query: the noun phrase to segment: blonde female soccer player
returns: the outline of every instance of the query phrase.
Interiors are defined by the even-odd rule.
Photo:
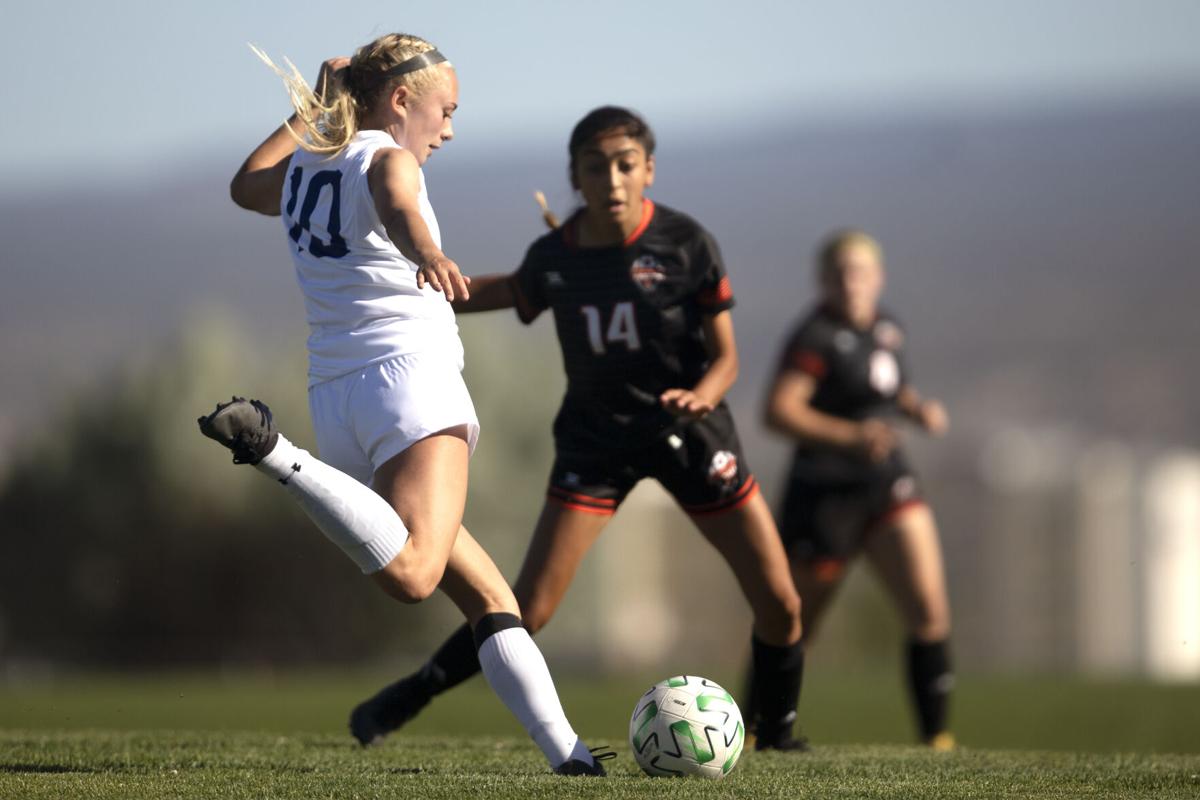
[[[514,274],[476,277],[470,299],[455,302],[463,312],[513,308],[526,324],[546,310],[552,313],[567,375],[567,390],[553,428],[556,454],[545,501],[515,587],[527,627],[535,632],[550,620],[586,554],[629,491],[641,478],[654,478],[667,489],[733,571],[754,613],[752,648],[760,704],[755,724],[759,749],[803,750],[804,744],[791,735],[802,675],[799,604],[774,522],[744,455],[724,395],[736,378],[738,361],[731,315],[733,294],[716,241],[694,220],[645,196],[655,177],[654,133],[641,117],[622,107],[599,107],[576,124],[569,141],[570,175],[584,206],[557,229],[534,242]],[[432,697],[473,675],[479,669],[466,628],[453,635],[420,671],[382,690],[351,713],[351,732],[365,745],[413,717]]]
[[[450,300],[469,298],[468,281],[442,249],[438,224],[427,194],[422,164],[453,137],[452,117],[458,106],[458,76],[449,61],[431,44],[416,36],[390,33],[359,49],[353,58],[326,61],[315,94],[294,70],[285,79],[296,114],[252,152],[232,181],[231,193],[238,206],[280,217],[305,302],[309,325],[309,400],[321,461],[295,446],[277,431],[265,404],[236,398],[200,420],[201,432],[233,450],[235,463],[250,463],[285,487],[329,538],[387,593],[404,602],[419,602],[440,587],[465,614],[486,679],[561,774],[605,774],[565,717],[544,659],[522,625],[516,599],[492,560],[461,524],[467,488],[468,461],[480,428],[462,376],[463,352]]]
[[[903,618],[909,638],[906,647],[908,677],[922,741],[940,750],[954,746],[946,721],[949,694],[953,683],[949,654],[950,616],[937,527],[914,472],[900,448],[895,424],[905,419],[938,436],[948,429],[947,413],[939,401],[922,398],[911,382],[904,356],[904,331],[895,318],[878,306],[884,283],[883,253],[877,241],[860,230],[846,230],[830,236],[817,253],[821,301],[797,324],[786,345],[769,394],[766,415],[767,424],[796,442],[780,526],[790,557],[794,579],[802,599],[805,640],[809,641],[843,578],[848,560],[864,553],[891,594]]]

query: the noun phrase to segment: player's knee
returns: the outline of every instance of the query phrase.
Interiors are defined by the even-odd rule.
[[[400,559],[395,559],[377,574],[377,579],[388,593],[402,602],[413,604],[422,602],[430,597],[436,590],[441,581],[445,566],[440,566],[406,563]]]
[[[948,612],[932,609],[926,609],[915,622],[910,634],[918,641],[927,642],[938,642],[949,638],[951,631],[951,626]]]
[[[776,593],[764,608],[760,609],[757,615],[762,630],[769,633],[773,639],[783,642],[795,641],[801,634],[801,601],[799,595],[794,591]]]

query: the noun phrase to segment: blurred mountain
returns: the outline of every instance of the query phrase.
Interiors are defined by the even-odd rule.
[[[721,241],[739,303],[735,316],[745,369],[733,397],[748,437],[768,453],[758,462],[779,462],[782,447],[767,443],[752,422],[781,337],[813,299],[811,252],[825,231],[850,224],[866,227],[883,241],[891,270],[887,304],[907,322],[918,385],[947,399],[961,433],[1009,421],[1065,421],[1106,436],[1196,443],[1200,428],[1186,401],[1200,393],[1195,367],[1200,318],[1192,309],[1200,289],[1200,97],[1179,97],[1091,107],[899,117],[866,115],[841,121],[748,119],[662,129],[655,199],[698,217]],[[226,181],[244,154],[231,149],[164,161],[158,181],[143,186],[77,175],[73,192],[0,190],[0,239],[3,243],[4,290],[0,295],[0,446],[11,445],[44,420],[66,392],[99,378],[114,364],[155,357],[155,346],[198,309],[218,307],[238,318],[260,346],[300,346],[307,331],[277,222],[239,211],[227,200]],[[541,187],[564,213],[574,203],[565,180],[565,129],[560,139],[495,149],[486,159],[456,159],[453,147],[430,162],[426,172],[448,251],[470,273],[510,270],[541,230],[531,191]],[[464,320],[465,335],[510,339],[516,371],[523,351],[547,357],[551,326],[544,319],[524,333],[511,317]],[[474,385],[477,403],[488,403],[488,386]]]

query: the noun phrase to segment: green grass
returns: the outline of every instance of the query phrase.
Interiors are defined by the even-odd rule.
[[[370,751],[359,750],[341,736],[304,734],[288,736],[247,733],[21,732],[0,732],[0,796],[7,798],[373,798],[566,798],[605,797],[902,798],[1031,797],[1147,798],[1196,797],[1200,792],[1200,757],[1078,754],[973,750],[943,756],[898,746],[824,746],[807,756],[749,753],[730,776],[718,784],[697,780],[651,779],[638,772],[623,746],[607,780],[558,778],[547,772],[533,746],[517,738],[402,736]]]
[[[382,746],[363,752],[343,732],[348,708],[380,683],[380,676],[329,674],[216,678],[211,676],[81,679],[0,689],[0,798],[271,798],[780,797],[794,798],[881,797],[909,798],[1052,797],[1125,798],[1200,797],[1200,687],[1128,683],[1094,684],[1067,681],[963,678],[956,698],[955,729],[965,746],[957,753],[938,755],[910,746],[909,717],[895,675],[815,675],[807,683],[803,708],[804,729],[817,741],[815,752],[804,756],[748,753],[729,778],[719,783],[645,778],[638,772],[625,743],[628,713],[649,678],[564,682],[560,688],[575,725],[590,742],[614,744],[619,753],[607,781],[556,779],[480,680],[438,699],[416,722]],[[711,676],[736,686],[734,675]]]

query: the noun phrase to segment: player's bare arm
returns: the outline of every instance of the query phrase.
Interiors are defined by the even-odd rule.
[[[949,430],[949,419],[947,411],[941,402],[935,399],[924,399],[915,388],[906,384],[899,392],[897,396],[897,405],[904,414],[930,434],[934,436],[942,436]]]
[[[445,295],[448,301],[467,300],[471,297],[467,287],[472,279],[462,274],[457,264],[445,255],[437,245],[421,215],[419,203],[420,181],[420,168],[416,157],[406,149],[386,148],[377,153],[368,172],[368,181],[379,218],[396,248],[407,258],[418,266],[417,281],[418,288],[423,288],[426,283]]]
[[[824,445],[861,453],[872,461],[882,461],[897,445],[897,434],[888,424],[878,419],[868,419],[860,422],[825,414],[812,407],[811,402],[817,387],[817,378],[799,370],[785,369],[777,376],[770,391],[765,412],[765,423],[771,428],[797,438]]]
[[[454,303],[455,313],[471,313],[511,308],[517,305],[513,285],[513,276],[502,274],[492,274],[470,278],[471,292],[467,297],[457,299]]]
[[[304,127],[298,116],[294,114],[274,131],[250,154],[232,179],[230,187],[231,198],[240,207],[269,216],[280,216],[280,199],[290,160],[299,137],[303,135]],[[343,57],[335,57],[324,62],[321,67],[315,92],[320,96],[339,79],[350,59]]]
[[[703,320],[706,347],[710,361],[710,366],[700,381],[692,389],[678,388],[669,389],[660,396],[660,400],[668,411],[678,416],[690,418],[699,418],[712,411],[737,380],[739,364],[731,312],[724,310],[715,315],[706,315]]]

